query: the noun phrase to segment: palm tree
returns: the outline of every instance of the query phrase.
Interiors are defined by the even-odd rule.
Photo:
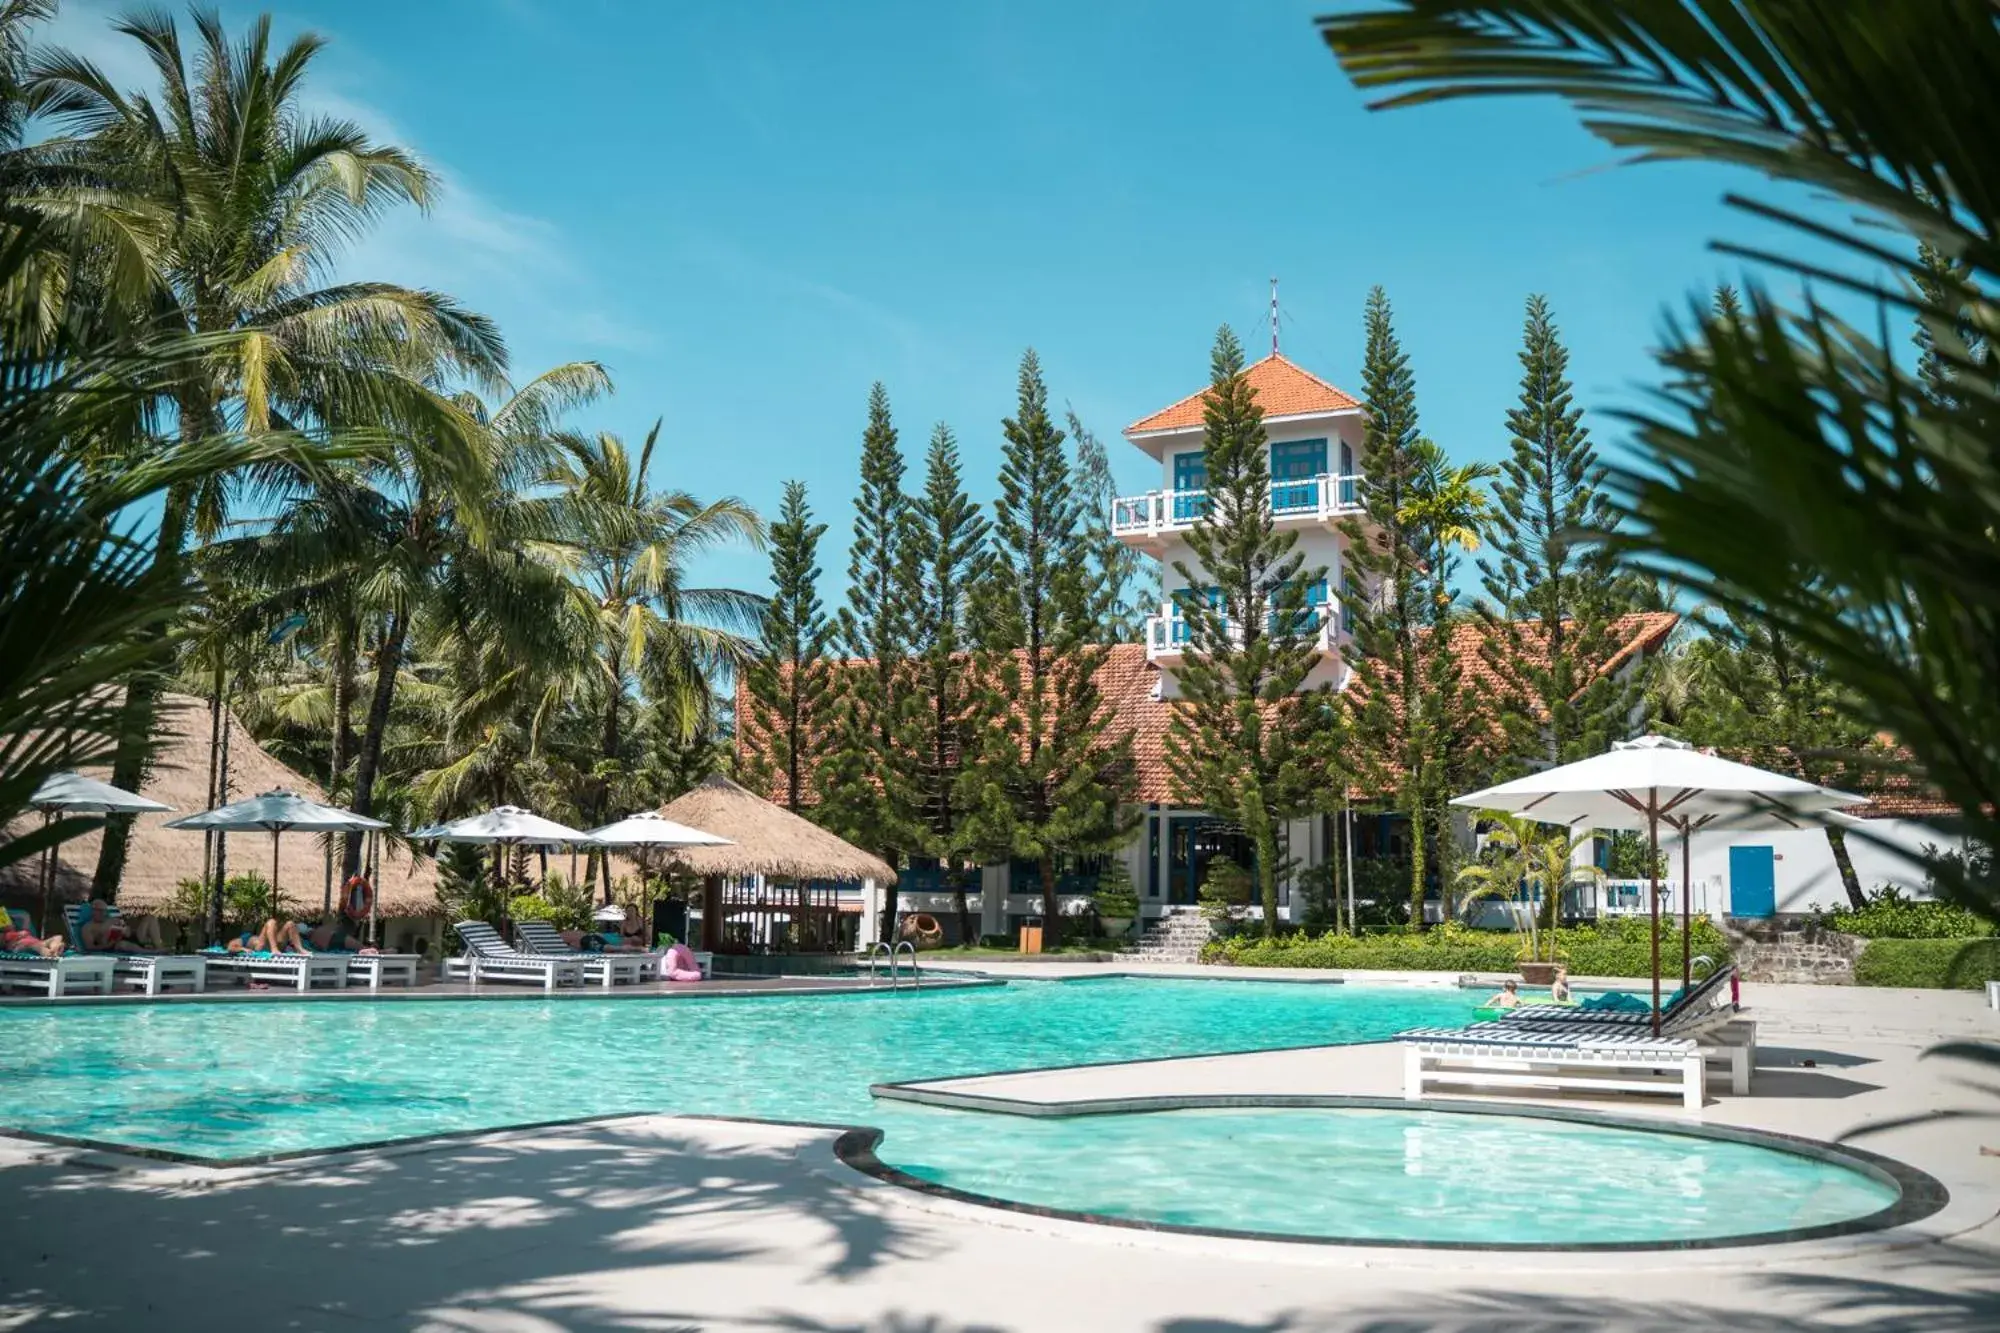
[[[1849,207],[1852,224],[1829,223],[1827,210],[1732,197],[1732,203],[1810,244],[1720,248],[1871,305],[1868,319],[1852,324],[1810,291],[1787,304],[1754,285],[1730,311],[1694,302],[1659,354],[1667,383],[1636,423],[1645,466],[1613,475],[1620,512],[1615,547],[1725,614],[1755,617],[1812,652],[1871,728],[1890,732],[1960,811],[1960,830],[1992,846],[2000,836],[2000,749],[1978,740],[2000,732],[2000,386],[1988,348],[2000,326],[2000,163],[1969,126],[1984,123],[2000,73],[2000,18],[1990,0],[1851,6],[1780,5],[1729,0],[1459,0],[1418,5],[1405,0],[1324,19],[1323,34],[1352,77],[1393,107],[1466,96],[1556,95],[1580,109],[1586,128],[1632,159],[1725,162]],[[1989,910],[2000,903],[2000,882],[1957,886]],[[1913,321],[1926,351],[1916,368],[1897,354]]]
[[[443,367],[488,383],[505,367],[504,347],[490,323],[437,294],[369,281],[323,285],[342,246],[396,204],[427,205],[434,191],[433,176],[403,149],[375,144],[353,123],[301,113],[300,87],[323,41],[309,34],[274,52],[268,15],[253,22],[241,43],[233,46],[214,12],[195,11],[198,54],[190,69],[173,19],[156,12],[135,14],[112,25],[141,46],[160,82],[158,95],[122,92],[93,63],[63,51],[45,53],[31,61],[24,84],[32,107],[64,132],[66,160],[133,215],[153,218],[142,304],[121,314],[132,326],[160,333],[239,335],[186,362],[154,415],[171,418],[182,442],[209,436],[231,421],[250,433],[302,423],[328,424],[331,406],[371,425],[393,423],[450,436],[454,423],[407,369]],[[153,563],[162,581],[175,579],[187,538],[203,507],[213,530],[227,492],[218,476],[203,495],[191,483],[167,490],[158,525]],[[113,763],[113,781],[127,786],[139,781],[159,687],[156,672],[141,672],[127,691],[126,736]],[[96,879],[99,892],[114,892],[126,849],[121,831],[105,839]],[[142,429],[127,443],[128,454],[158,447]]]
[[[1471,886],[1466,903],[1489,897],[1511,898],[1524,885],[1539,894],[1539,909],[1530,913],[1515,907],[1517,923],[1528,939],[1528,959],[1537,962],[1555,962],[1555,936],[1562,893],[1578,879],[1596,882],[1604,873],[1594,865],[1577,863],[1575,854],[1592,840],[1589,832],[1573,836],[1565,829],[1542,825],[1527,817],[1498,811],[1481,811],[1477,819],[1486,826],[1486,845],[1489,859],[1460,869],[1456,877],[1458,884]],[[1547,957],[1542,956],[1546,940]]]

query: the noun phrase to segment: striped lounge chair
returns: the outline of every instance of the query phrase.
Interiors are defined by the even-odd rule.
[[[553,991],[560,985],[582,985],[584,977],[580,959],[549,957],[519,952],[505,943],[493,926],[485,922],[467,921],[454,924],[454,928],[468,949],[464,956],[447,963],[446,975],[465,975],[475,985],[485,981],[512,981],[538,983],[547,991]]]
[[[1732,1001],[1734,966],[1721,968],[1669,1001],[1661,1011],[1660,1037],[1695,1039],[1707,1063],[1727,1068],[1733,1095],[1748,1095],[1756,1058],[1756,1023],[1743,1015]],[[1593,1032],[1651,1036],[1651,1007],[1632,1009],[1595,1009],[1585,1006],[1527,1005],[1508,1012],[1489,1023],[1475,1024],[1475,1030],[1501,1029],[1558,1034]]]
[[[517,921],[515,925],[516,937],[531,956],[574,959],[582,965],[585,982],[609,987],[618,982],[636,982],[659,979],[664,954],[652,952],[591,952],[571,948],[559,930],[547,921]]]
[[[200,955],[113,952],[97,953],[82,950],[83,930],[89,903],[66,905],[64,912],[70,940],[89,956],[109,959],[112,963],[114,986],[129,987],[149,996],[176,990],[198,993],[205,988],[207,959]],[[119,908],[112,906],[109,914],[114,920],[120,916]]]
[[[1619,1028],[1551,1032],[1512,1028],[1500,1023],[1482,1023],[1463,1028],[1419,1028],[1397,1034],[1404,1051],[1404,1097],[1419,1102],[1431,1088],[1476,1092],[1666,1094],[1678,1097],[1686,1110],[1699,1111],[1705,1100],[1705,1067],[1702,1052],[1693,1038],[1660,1038]]]
[[[258,982],[303,992],[318,988],[344,989],[349,978],[345,955],[325,953],[298,953],[230,952],[218,946],[202,951],[209,977],[227,976],[247,984]]]

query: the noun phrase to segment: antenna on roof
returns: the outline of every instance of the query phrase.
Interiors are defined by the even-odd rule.
[[[1271,289],[1270,312],[1271,340],[1271,354],[1276,357],[1279,353],[1279,316],[1278,293],[1278,279],[1275,275],[1270,278]]]

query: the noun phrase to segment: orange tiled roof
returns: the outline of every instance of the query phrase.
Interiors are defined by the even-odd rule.
[[[1136,800],[1143,802],[1174,802],[1172,778],[1165,759],[1164,741],[1176,703],[1153,697],[1160,670],[1148,661],[1143,644],[1113,644],[1096,675],[1098,688],[1114,712],[1113,731],[1130,731],[1137,782]],[[1635,654],[1657,650],[1680,619],[1674,612],[1650,612],[1626,615],[1611,623],[1614,640],[1621,645],[1601,670],[1615,669]],[[1481,624],[1462,625],[1454,629],[1451,645],[1466,680],[1488,682],[1497,689],[1498,681],[1482,653],[1486,635]],[[737,693],[737,750],[740,758],[755,744],[749,719],[757,704],[740,675]],[[1533,633],[1524,633],[1525,645],[1533,652]],[[782,799],[782,792],[773,792],[772,799]]]
[[[1349,411],[1359,408],[1358,400],[1275,352],[1247,368],[1245,375],[1266,418]],[[1126,427],[1126,435],[1199,427],[1203,420],[1203,404],[1209,388],[1205,388]]]

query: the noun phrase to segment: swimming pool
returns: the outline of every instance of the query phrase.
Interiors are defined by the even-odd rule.
[[[0,1125],[216,1160],[607,1114],[656,1111],[870,1125],[940,1113],[880,1106],[868,1095],[870,1084],[1025,1068],[1379,1039],[1405,1027],[1465,1020],[1477,998],[1457,990],[1279,983],[1105,978],[940,992],[643,1000],[369,1001],[144,1005],[0,1010]]]
[[[1235,1234],[1369,1243],[1576,1248],[1677,1245],[1828,1228],[1893,1209],[1902,1197],[1896,1184],[1864,1170],[1763,1144],[1541,1116],[1379,1106],[1175,1110],[1046,1118],[990,1115],[976,1137],[890,1135],[876,1152],[880,1162],[915,1179],[988,1200],[1075,1215]]]
[[[1548,1238],[1548,1243],[1685,1242],[1867,1217],[1898,1191],[1843,1166],[1711,1139],[1396,1109],[1393,1113],[1241,1111],[1034,1119],[874,1099],[870,1086],[1018,1069],[1383,1039],[1404,1027],[1464,1022],[1481,997],[1457,990],[1247,981],[1106,978],[959,990],[646,1000],[597,998],[176,1004],[0,1009],[0,1126],[217,1162],[593,1116],[659,1111],[880,1127],[879,1160],[919,1180],[1017,1203],[1142,1222],[1326,1239]]]

